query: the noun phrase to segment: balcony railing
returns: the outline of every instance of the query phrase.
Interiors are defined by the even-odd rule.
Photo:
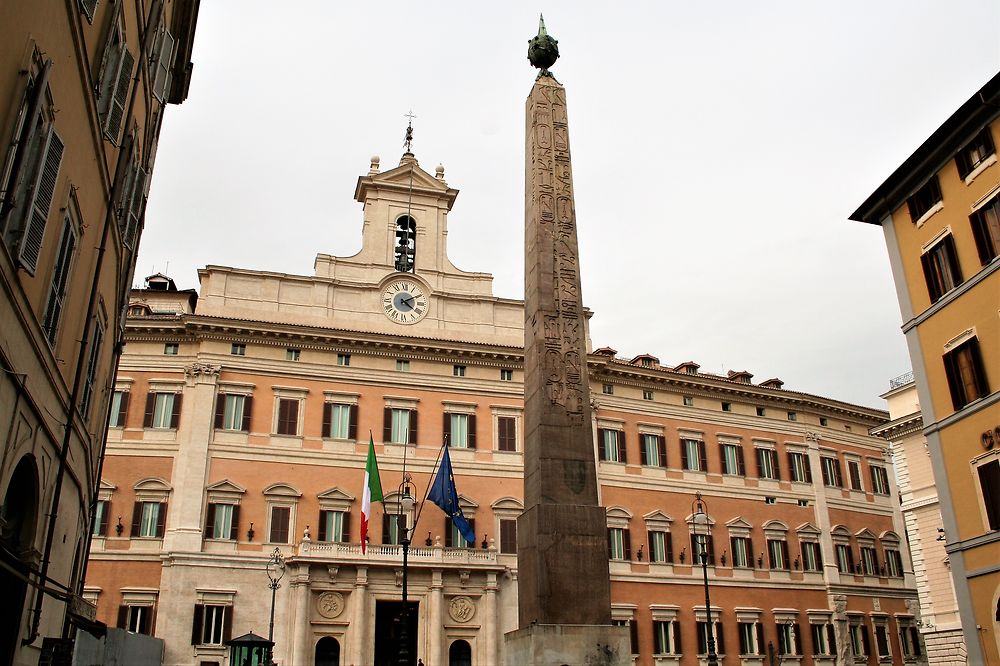
[[[369,544],[366,553],[362,554],[360,544],[351,543],[301,542],[298,549],[299,556],[321,559],[334,559],[342,561],[402,563],[402,547],[398,545],[382,544]],[[458,565],[497,565],[497,549],[428,547],[411,545],[408,554],[409,563],[417,566],[425,564]]]
[[[911,371],[890,380],[889,385],[891,390],[908,384],[914,382],[914,373]]]

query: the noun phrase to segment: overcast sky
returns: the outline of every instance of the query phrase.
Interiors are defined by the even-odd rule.
[[[846,218],[948,116],[1000,69],[1000,3],[994,0],[640,2],[378,2],[213,0],[201,3],[189,99],[166,113],[138,262],[137,281],[154,271],[168,271],[181,288],[198,287],[196,269],[211,264],[310,275],[315,254],[352,255],[361,248],[362,206],[352,199],[357,178],[367,172],[371,155],[381,155],[383,171],[398,164],[408,110],[416,114],[414,152],[425,171],[443,163],[449,185],[461,190],[449,224],[449,257],[460,269],[493,273],[495,296],[523,298],[524,102],[535,78],[525,54],[541,9],[563,55],[552,70],[567,91],[585,305],[595,312],[590,329],[595,347],[612,346],[624,357],[650,352],[667,365],[694,359],[705,371],[750,370],[755,382],[779,376],[788,388],[879,407],[889,379],[910,370],[882,230]]]

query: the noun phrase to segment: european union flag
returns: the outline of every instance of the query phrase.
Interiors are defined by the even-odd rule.
[[[475,544],[475,532],[463,514],[459,504],[449,452],[449,448],[446,444],[439,470],[428,495],[428,499],[441,508],[451,519],[453,523],[459,530],[464,538],[471,544]]]

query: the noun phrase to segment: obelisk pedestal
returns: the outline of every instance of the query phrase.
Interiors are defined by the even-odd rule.
[[[525,316],[525,397],[524,512],[518,519],[518,585],[519,629],[505,635],[505,662],[511,666],[623,666],[631,663],[628,629],[611,625],[606,513],[598,498],[586,349],[586,320],[582,304],[579,259],[564,87],[546,70],[559,57],[555,40],[547,35],[542,22],[538,36],[530,41],[529,60],[542,70],[526,102]]]

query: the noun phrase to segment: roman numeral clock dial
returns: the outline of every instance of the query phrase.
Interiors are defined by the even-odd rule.
[[[414,281],[406,279],[397,279],[387,284],[383,290],[381,300],[383,312],[392,321],[402,324],[412,324],[418,322],[426,316],[428,309],[429,301],[419,284]]]

